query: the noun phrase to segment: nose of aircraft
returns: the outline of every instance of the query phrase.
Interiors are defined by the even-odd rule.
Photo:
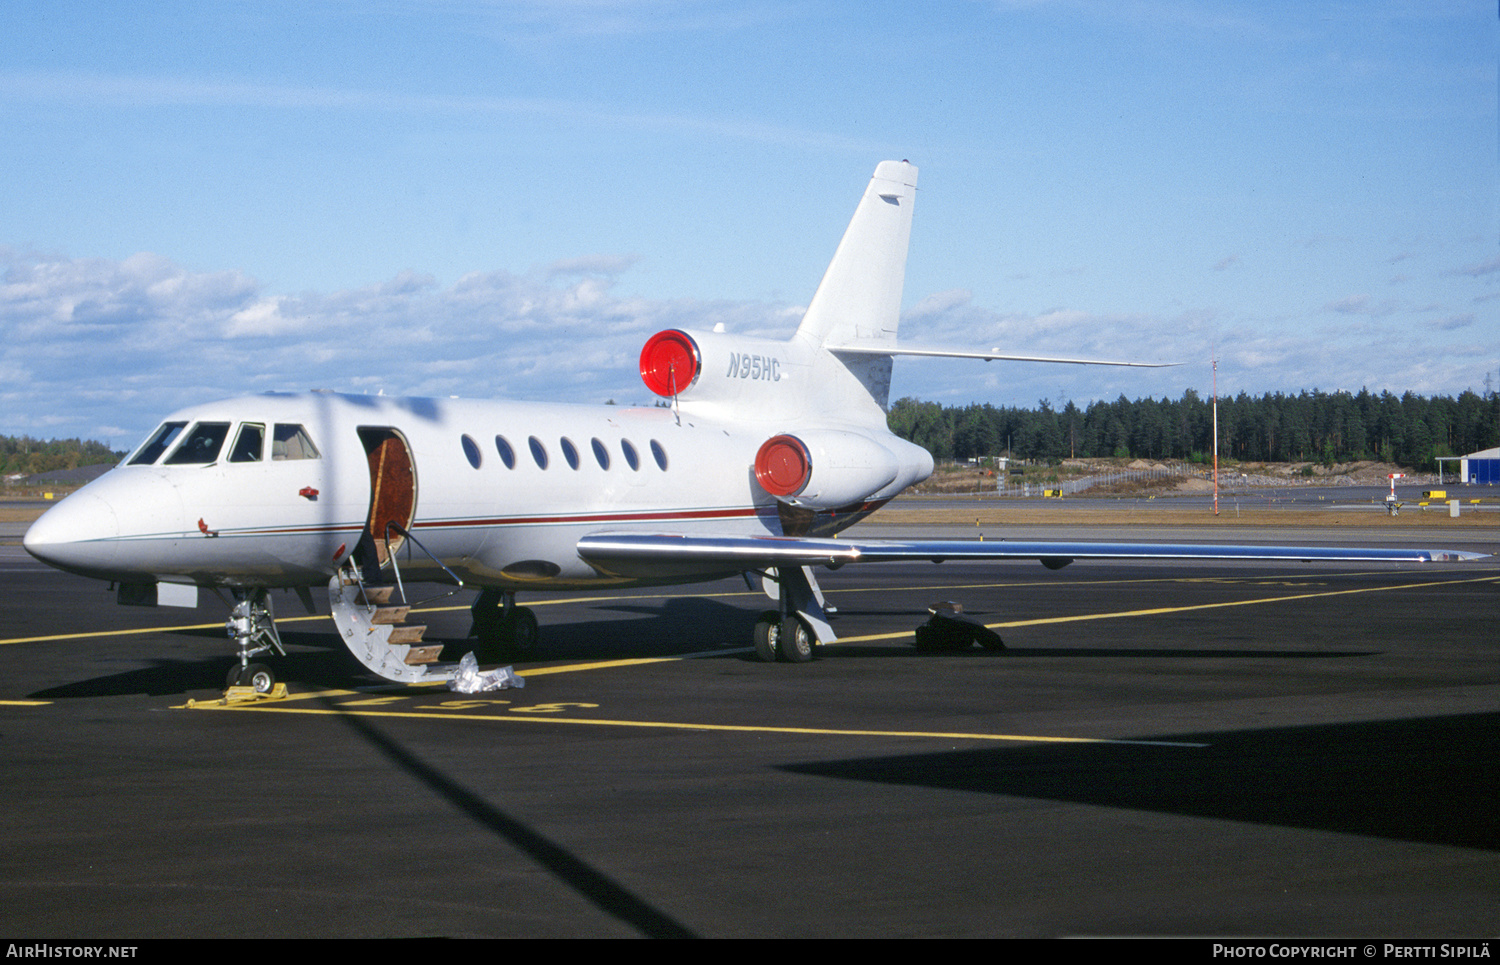
[[[27,531],[23,538],[23,547],[36,558],[58,568],[87,575],[108,574],[115,567],[120,529],[117,515],[111,503],[85,489],[70,496],[43,514]]]

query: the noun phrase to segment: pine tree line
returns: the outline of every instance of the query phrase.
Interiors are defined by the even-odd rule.
[[[93,440],[83,441],[77,438],[45,441],[26,436],[0,436],[0,475],[34,474],[118,461],[124,453],[113,452],[104,444]]]
[[[1219,449],[1221,457],[1258,462],[1346,462],[1369,459],[1430,471],[1436,456],[1460,455],[1500,445],[1500,393],[1424,397],[1414,394],[1325,392],[1314,390],[1291,395],[1268,393],[1256,398],[1244,393],[1218,402]],[[1150,398],[1092,403],[1084,410],[1069,401],[1059,409],[1045,399],[1034,410],[974,404],[953,408],[905,397],[891,406],[888,422],[892,432],[928,449],[937,460],[962,459],[1008,453],[1017,458],[1113,457],[1207,461],[1212,458],[1212,405],[1190,388],[1178,401]]]

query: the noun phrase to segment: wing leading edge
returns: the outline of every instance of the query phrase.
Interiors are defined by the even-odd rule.
[[[599,533],[583,537],[576,547],[581,558],[613,576],[647,578],[686,568],[730,572],[771,567],[824,565],[836,567],[855,562],[978,560],[1037,560],[1051,568],[1059,568],[1077,559],[1142,559],[1383,562],[1451,562],[1484,558],[1487,554],[1455,550],[1187,544],[985,541],[912,541],[621,533]]]

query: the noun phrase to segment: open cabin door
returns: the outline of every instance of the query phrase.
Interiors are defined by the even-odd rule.
[[[398,533],[391,533],[387,543],[387,524],[392,521],[404,528],[409,528],[414,518],[416,497],[416,480],[414,462],[408,442],[398,430],[388,427],[359,427],[358,432],[367,454],[371,485],[371,496],[364,545],[373,545],[378,567],[384,567],[406,538]]]

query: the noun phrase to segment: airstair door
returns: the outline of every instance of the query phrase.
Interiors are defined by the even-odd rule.
[[[417,488],[414,460],[408,443],[397,429],[386,427],[360,427],[358,431],[367,455],[371,485],[371,496],[366,535],[374,545],[379,566],[383,568],[405,540],[402,534],[386,529],[391,522],[408,529],[414,519]]]

